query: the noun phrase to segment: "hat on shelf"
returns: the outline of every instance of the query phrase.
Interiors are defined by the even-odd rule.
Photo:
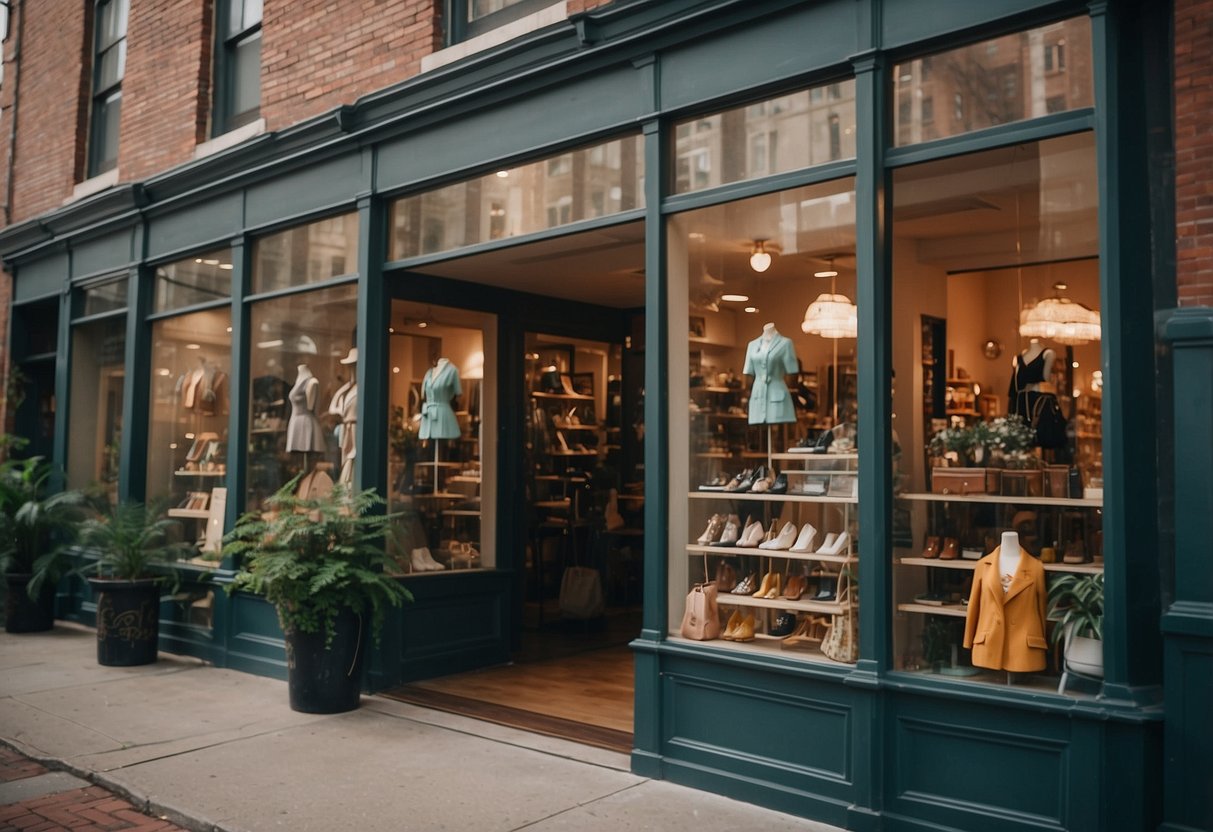
[[[345,358],[341,359],[339,363],[346,365],[358,363],[358,351],[357,347],[352,347]]]

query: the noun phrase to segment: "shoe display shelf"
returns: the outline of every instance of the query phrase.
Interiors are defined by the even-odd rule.
[[[1002,529],[1014,529],[1029,538],[1024,548],[1039,557],[1046,548],[1054,549],[1056,561],[1041,563],[1046,573],[1098,574],[1103,572],[1103,564],[1097,560],[1064,563],[1063,553],[1067,545],[1059,540],[1067,525],[1077,525],[1087,530],[1078,537],[1084,540],[1089,535],[1099,539],[1098,518],[1103,503],[1101,499],[975,494],[901,493],[896,498],[926,511],[926,534],[942,538],[937,532],[957,524],[966,531],[983,524],[990,535]],[[915,570],[926,570],[928,590],[938,584],[957,585],[955,578],[974,571],[978,561],[992,550],[988,545],[964,547],[962,556],[950,559],[917,555],[896,557],[895,562],[900,566]],[[896,610],[902,613],[949,616],[963,618],[967,615],[967,596],[951,591],[949,600],[922,601],[923,595],[909,592],[897,592]],[[983,521],[973,521],[970,514],[975,511],[986,512]],[[1069,541],[1070,550],[1086,551],[1086,545]]]
[[[535,451],[543,468],[549,471],[562,471],[569,467],[592,467],[599,456],[599,439],[603,432],[595,417],[595,398],[588,395],[534,391],[530,394],[535,406],[533,411],[543,419],[542,431],[547,438],[546,448],[536,448]]]
[[[768,598],[722,591],[716,595],[720,608],[751,610],[756,614],[754,638],[758,645],[784,642],[785,647],[814,647],[820,641],[799,636],[790,640],[770,633],[776,614],[790,612],[799,616],[795,633],[801,633],[808,618],[844,614],[858,607],[856,593],[845,587],[844,573],[853,571],[858,556],[856,520],[858,460],[857,453],[817,454],[787,452],[761,455],[777,471],[788,476],[788,492],[779,494],[697,490],[689,492],[693,516],[702,528],[713,514],[734,514],[759,520],[766,529],[773,523],[793,522],[799,531],[807,522],[817,530],[813,551],[797,552],[750,547],[690,544],[684,548],[689,558],[703,558],[704,582],[713,581],[709,559],[731,561],[738,576],[778,573],[783,578],[798,574],[811,584],[824,578],[833,584],[834,599],[815,600],[809,591],[796,600],[784,597]],[[830,533],[848,533],[848,543],[836,553],[820,553],[825,536]],[[782,508],[778,517],[772,513],[777,504]]]

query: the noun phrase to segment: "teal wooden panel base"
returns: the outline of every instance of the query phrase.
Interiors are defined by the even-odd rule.
[[[638,673],[655,661],[660,697],[657,749],[637,747],[632,754],[633,771],[850,829],[911,830],[979,830],[985,832],[1141,830],[1154,827],[1160,814],[1161,777],[1158,768],[1162,737],[1161,711],[1104,704],[1093,697],[1080,701],[1026,691],[1001,696],[953,696],[876,681],[844,665],[762,665],[724,650],[638,643]],[[656,680],[638,678],[638,687]]]

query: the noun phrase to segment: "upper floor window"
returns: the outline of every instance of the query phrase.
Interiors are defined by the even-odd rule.
[[[121,84],[124,77],[129,0],[96,0],[94,8],[94,54],[88,163],[88,177],[97,176],[117,166],[121,101]]]
[[[260,73],[262,10],[262,0],[221,0],[217,5],[215,71],[215,110],[213,122],[213,134],[219,135],[254,121],[259,117],[260,97]]]
[[[448,0],[449,20],[448,42],[452,44],[461,42],[521,18],[552,5],[555,0]]]

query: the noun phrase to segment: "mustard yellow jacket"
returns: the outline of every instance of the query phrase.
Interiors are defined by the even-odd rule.
[[[1045,626],[1047,591],[1044,568],[1038,560],[1023,550],[1012,582],[1007,592],[1003,592],[999,574],[1000,546],[976,564],[973,583],[967,611],[964,647],[972,649],[972,665],[985,668],[1018,672],[1042,671],[1047,665],[1047,642],[1045,638]]]

